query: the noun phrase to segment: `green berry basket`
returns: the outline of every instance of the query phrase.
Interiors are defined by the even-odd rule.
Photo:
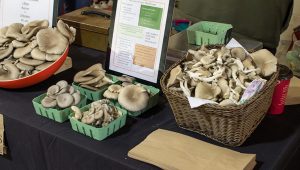
[[[70,107],[68,108],[63,109],[53,108],[46,108],[42,106],[41,101],[46,95],[47,94],[43,94],[33,99],[32,102],[35,110],[38,115],[46,117],[57,122],[62,123],[68,120],[68,117],[71,111]],[[81,101],[75,106],[80,107],[82,107],[86,105],[87,101],[87,97],[83,95],[81,95]]]
[[[232,29],[233,28],[231,24],[227,24],[214,22],[206,21],[202,21],[190,26],[187,30],[188,42],[189,44],[202,45],[225,44],[230,40]]]
[[[127,110],[127,113],[129,116],[136,117],[147,111],[157,105],[158,103],[160,90],[156,88],[151,86],[145,85],[142,84],[142,86],[146,88],[150,93],[150,100],[149,98],[148,104],[146,108],[140,111],[134,112],[132,112]],[[116,100],[115,102],[114,102],[116,106],[126,110],[126,109],[121,106]]]
[[[103,98],[103,94],[107,89],[110,84],[104,86],[99,89],[100,90],[95,91],[82,87],[77,83],[73,82],[72,85],[75,89],[80,91],[80,93],[86,96],[90,100],[95,101],[99,100]],[[110,75],[106,74],[111,77],[113,82],[115,83],[119,82],[118,81],[117,77],[113,75]]]
[[[99,128],[83,123],[73,118],[74,114],[73,111],[69,116],[70,122],[73,130],[77,132],[92,138],[99,141],[103,140],[112,134],[117,131],[121,128],[126,124],[127,111],[123,109],[117,107],[117,109],[121,111],[123,115],[113,121],[107,126],[106,126]],[[83,112],[89,110],[90,106],[91,105],[88,105],[80,109]]]

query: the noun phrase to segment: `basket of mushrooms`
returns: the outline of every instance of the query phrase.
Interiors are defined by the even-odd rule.
[[[61,66],[64,62],[68,54],[68,47],[75,39],[76,30],[72,27],[70,27],[62,21],[58,21],[56,28],[48,28],[49,24],[47,20],[36,20],[24,25],[19,23],[15,23],[0,29],[0,87],[5,88],[21,88],[33,85],[45,80],[55,73]]]
[[[117,106],[123,109],[127,110],[128,115],[136,117],[157,105],[159,98],[159,94],[160,90],[154,87],[145,85],[135,82],[134,78],[124,75],[123,76],[117,77],[118,81],[118,83],[110,85],[105,92],[104,91],[103,97],[110,100]]]
[[[39,96],[33,99],[33,105],[35,110],[37,114],[48,118],[60,123],[64,122],[69,119],[68,117],[71,111],[71,106],[74,106],[81,107],[85,106],[87,102],[87,98],[78,91],[77,91],[70,85],[64,80],[62,80],[53,85],[48,88],[46,93]]]
[[[127,114],[125,110],[119,108],[114,106],[109,100],[103,99],[104,100],[99,100],[92,103],[80,109],[79,107],[71,106],[72,112],[69,117],[71,124],[73,130],[97,140],[102,140],[106,138],[124,126],[126,122],[126,118]]]
[[[80,91],[82,95],[83,94],[86,95],[89,100],[95,101],[99,100],[103,98],[103,94],[104,92],[110,84],[116,83],[118,81],[115,76],[107,74],[105,70],[103,69],[102,64],[98,63],[91,66],[85,70],[80,71],[76,74],[75,74],[72,85],[75,89]]]
[[[230,146],[239,146],[248,138],[264,117],[271,103],[273,93],[277,80],[278,73],[277,68],[277,60],[275,56],[267,50],[263,49],[253,53],[249,54],[242,48],[235,48],[229,49],[223,46],[214,45],[212,46],[203,46],[197,50],[189,50],[187,55],[168,69],[162,77],[160,82],[163,91],[169,102],[178,125],[182,128],[190,130],[204,135],[210,138]],[[260,91],[245,102],[240,101],[246,89],[252,84],[253,80],[263,80],[266,82]],[[214,104],[205,104],[192,109],[188,100],[189,97],[207,100],[214,102]]]

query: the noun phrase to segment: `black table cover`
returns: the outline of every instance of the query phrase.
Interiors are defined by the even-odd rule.
[[[6,142],[9,149],[9,155],[5,157],[0,157],[0,169],[7,170],[74,170],[115,169],[119,170],[130,169],[158,169],[157,167],[132,159],[127,156],[127,152],[142,141],[146,136],[156,129],[161,128],[178,132],[221,146],[223,145],[208,139],[201,135],[178,128],[175,121],[170,108],[165,98],[161,97],[158,106],[154,108],[137,118],[128,118],[125,126],[117,132],[103,141],[97,141],[73,131],[69,122],[60,124],[35,114],[35,112],[31,102],[33,98],[45,92],[48,87],[58,81],[63,79],[71,83],[74,75],[77,71],[84,69],[97,62],[103,62],[105,54],[93,50],[75,46],[71,46],[70,55],[73,59],[73,68],[50,78],[42,83],[28,88],[15,90],[0,89],[0,113],[4,114]],[[285,114],[280,116],[267,116],[246,142],[240,147],[228,148],[245,153],[256,153],[258,164],[255,169],[276,169],[291,168],[291,162],[295,168],[298,164],[296,156],[299,156],[300,130],[300,117],[299,112],[300,106],[291,106],[286,107]]]

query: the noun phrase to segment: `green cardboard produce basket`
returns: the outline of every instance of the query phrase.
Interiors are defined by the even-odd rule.
[[[73,111],[69,116],[69,117],[71,124],[73,130],[79,133],[83,134],[92,138],[99,141],[103,140],[112,134],[117,131],[121,128],[126,124],[126,120],[127,114],[126,110],[122,109],[116,108],[122,112],[122,116],[121,116],[112,122],[107,126],[99,128],[83,123],[73,118],[72,118],[74,114]],[[80,109],[82,112],[87,111],[90,107],[90,105],[88,105]]]
[[[132,112],[127,110],[127,114],[130,116],[136,117],[147,111],[157,105],[159,98],[159,96],[160,90],[154,87],[145,85],[142,84],[142,86],[146,88],[149,92],[150,90],[150,98],[148,102],[148,104],[146,108],[140,111],[136,112]],[[126,110],[126,109],[121,106],[116,100],[115,102],[114,102],[116,106]]]
[[[63,109],[51,108],[44,108],[41,103],[41,101],[46,95],[47,94],[43,94],[33,99],[32,102],[35,110],[38,115],[46,117],[57,122],[62,123],[69,119],[68,118],[68,117],[71,111],[70,107],[68,108]],[[82,95],[81,96],[81,101],[75,106],[80,107],[86,106],[87,100],[86,96]]]
[[[187,29],[188,43],[191,44],[200,45],[221,44],[225,44],[230,40],[232,28],[233,28],[232,25],[228,24],[213,22],[205,21],[201,21],[191,26]]]
[[[103,94],[107,89],[110,84],[104,86],[99,89],[100,90],[95,91],[82,87],[77,83],[73,82],[72,85],[75,89],[80,91],[80,93],[86,96],[90,100],[95,101],[99,100],[103,98]],[[108,75],[112,77],[112,81],[115,83],[119,81],[118,80],[116,76],[110,75]]]

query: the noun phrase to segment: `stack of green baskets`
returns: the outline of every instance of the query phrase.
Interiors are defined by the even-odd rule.
[[[43,94],[33,99],[32,102],[35,110],[37,114],[48,118],[57,122],[62,123],[68,120],[68,117],[71,111],[70,107],[68,108],[63,109],[53,108],[44,108],[41,103],[41,101],[46,95],[47,94]],[[86,96],[82,95],[81,96],[81,100],[76,106],[80,108],[81,107],[85,106],[87,102],[87,100]]]
[[[189,44],[200,45],[207,45],[222,44],[226,44],[230,39],[233,26],[229,24],[228,24],[207,21],[202,21],[190,26],[187,30],[188,42]]]
[[[80,93],[84,95],[90,100],[95,101],[99,100],[103,98],[103,94],[107,89],[109,85],[109,84],[104,86],[99,89],[100,90],[95,91],[82,87],[77,83],[73,82],[72,85],[75,89],[80,91]],[[112,81],[115,83],[119,82],[118,81],[117,77],[112,75],[107,75],[111,77],[112,77]]]
[[[117,131],[121,128],[126,124],[126,120],[127,114],[126,110],[122,109],[121,109],[117,107],[117,109],[121,111],[123,115],[116,119],[107,126],[106,126],[99,128],[83,123],[73,118],[74,114],[73,111],[69,116],[69,117],[71,124],[73,130],[80,133],[100,141],[106,138],[112,134]],[[91,105],[88,105],[80,109],[83,112],[89,110],[90,106]]]

